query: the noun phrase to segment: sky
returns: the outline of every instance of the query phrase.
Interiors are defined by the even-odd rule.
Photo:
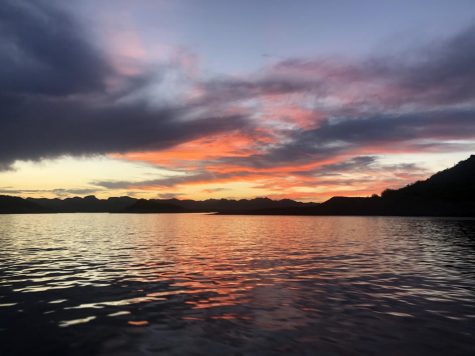
[[[78,2],[5,0],[0,9],[0,194],[39,197],[61,197],[94,195],[101,197],[127,195],[136,197],[193,199],[269,197],[321,202],[333,196],[365,196],[381,193],[384,189],[401,187],[452,166],[475,152],[475,0],[390,1],[386,0],[230,1],[214,0],[100,1],[86,0]]]

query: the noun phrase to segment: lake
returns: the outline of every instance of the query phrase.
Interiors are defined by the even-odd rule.
[[[448,218],[358,217],[237,216],[194,214],[51,214],[47,215],[0,215],[0,355],[151,355],[156,353],[219,355],[249,354],[368,355],[475,354],[475,220]]]

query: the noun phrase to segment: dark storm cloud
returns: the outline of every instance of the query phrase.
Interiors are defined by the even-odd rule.
[[[213,117],[184,121],[179,119],[182,114],[181,109],[150,109],[143,104],[90,107],[79,101],[49,101],[33,98],[18,98],[0,97],[0,106],[2,110],[1,122],[0,160],[4,165],[17,160],[35,160],[63,155],[85,155],[160,149],[205,135],[234,129],[245,125],[245,120],[239,116]]]
[[[36,160],[64,155],[88,155],[145,150],[161,149],[192,139],[245,126],[245,120],[238,116],[220,116],[192,115],[190,120],[190,109],[178,102],[175,107],[158,108],[147,104],[146,100],[140,97],[152,80],[150,73],[144,72],[134,76],[124,77],[114,71],[101,51],[84,38],[85,31],[68,13],[50,5],[46,2],[6,1],[0,7],[0,170],[7,170],[15,160]],[[107,91],[104,82],[111,77],[122,84],[116,91]],[[154,72],[153,81],[160,77],[160,73]],[[136,98],[130,101],[129,94]]]
[[[61,95],[104,90],[104,79],[113,72],[101,52],[85,39],[81,28],[70,15],[42,1],[32,1],[28,2],[19,0],[11,1],[2,1],[0,8],[0,82],[0,89],[3,93]]]

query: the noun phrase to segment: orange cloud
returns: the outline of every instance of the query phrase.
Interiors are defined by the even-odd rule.
[[[269,140],[266,137],[257,135],[252,136],[239,132],[231,132],[193,140],[176,146],[172,148],[160,151],[141,152],[122,154],[112,154],[111,156],[115,158],[137,161],[142,161],[170,168],[188,167],[192,164],[200,163],[201,161],[212,160],[217,158],[232,157],[245,157],[260,153],[255,143]]]

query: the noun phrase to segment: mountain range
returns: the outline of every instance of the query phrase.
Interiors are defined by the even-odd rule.
[[[453,167],[437,173],[423,181],[419,181],[397,190],[388,189],[382,192],[381,196],[375,195],[371,197],[334,197],[322,203],[304,203],[288,199],[276,200],[261,198],[236,200],[228,199],[210,199],[202,201],[171,199],[138,199],[130,197],[113,197],[106,199],[99,199],[93,196],[67,198],[63,199],[31,198],[24,198],[4,195],[0,196],[0,213],[64,213],[87,212],[130,213],[171,213],[194,212],[211,212],[223,214],[288,215],[387,215],[410,216],[466,216],[475,217],[475,154]]]

